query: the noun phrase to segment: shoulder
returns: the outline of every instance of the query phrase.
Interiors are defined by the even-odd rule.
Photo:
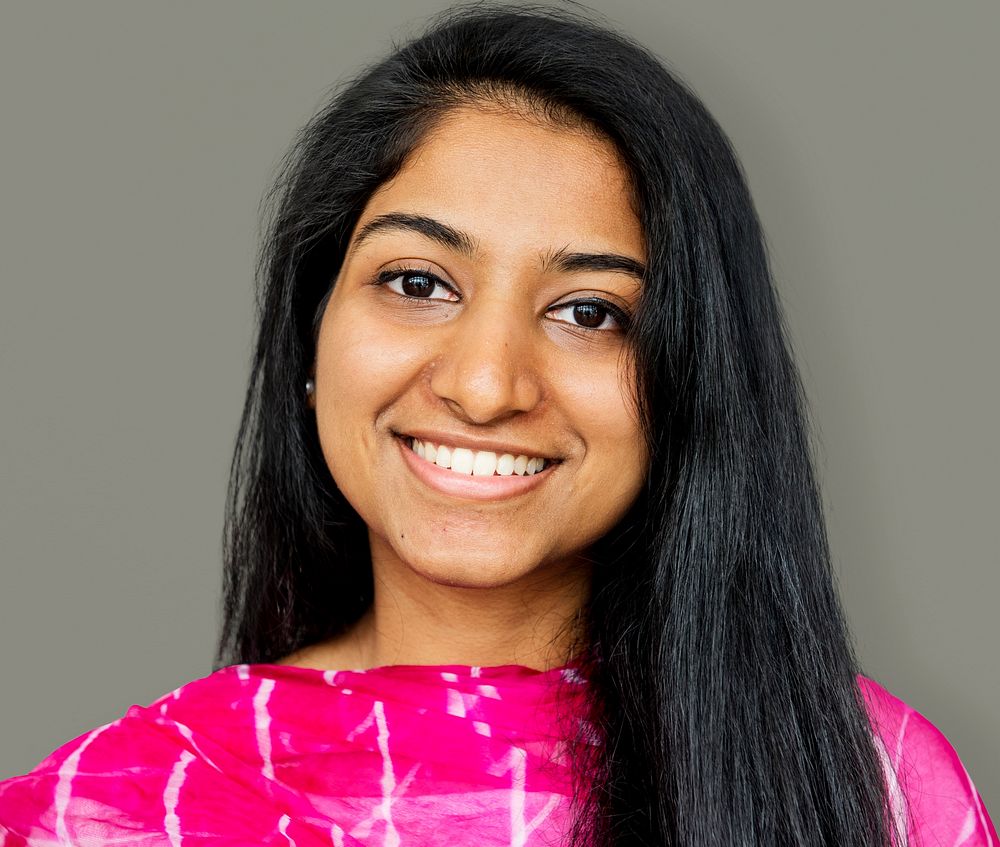
[[[986,808],[969,774],[955,749],[940,729],[918,711],[871,678],[859,675],[858,684],[865,703],[896,815],[901,824],[905,822],[909,845],[946,843],[971,847],[1000,844]]]
[[[186,795],[199,794],[199,813],[214,810],[228,818],[232,807],[275,792],[266,790],[257,730],[263,697],[274,687],[275,679],[295,674],[295,670],[266,666],[233,665],[187,683],[144,706],[132,705],[123,715],[59,746],[28,773],[0,782],[0,844],[69,843],[138,843],[142,836],[155,840],[178,812],[182,784]],[[204,826],[210,831],[214,824],[249,843],[266,843],[261,832],[253,831],[250,818],[241,815],[229,823],[215,821],[205,812]]]
[[[109,767],[126,767],[140,760],[148,761],[161,746],[173,754],[178,744],[190,746],[196,736],[219,730],[247,729],[253,733],[263,697],[269,696],[277,684],[290,688],[292,695],[300,693],[302,687],[314,684],[318,675],[293,666],[259,664],[228,666],[183,684],[145,705],[133,705],[121,716],[65,742],[42,760],[28,775],[36,775],[65,770],[69,764],[85,759],[93,771],[98,761]],[[8,781],[0,781],[0,799],[9,785]],[[225,731],[215,740],[227,741]]]

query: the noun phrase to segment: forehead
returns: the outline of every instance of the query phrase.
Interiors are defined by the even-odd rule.
[[[640,223],[635,213],[628,172],[612,142],[587,131],[558,128],[509,112],[462,107],[447,114],[412,152],[396,176],[372,195],[358,222],[359,227],[380,214],[403,211],[427,214],[473,235],[482,252],[498,257],[526,250],[549,250],[568,246],[612,250],[644,260],[645,253]]]

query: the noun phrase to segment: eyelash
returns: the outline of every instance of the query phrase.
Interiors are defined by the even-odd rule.
[[[431,281],[435,286],[446,289],[457,297],[459,296],[457,291],[434,274],[428,270],[412,268],[399,268],[397,269],[390,269],[380,272],[375,279],[375,284],[383,285],[403,277],[424,277]],[[403,298],[414,300],[425,300],[432,301],[440,298],[425,298],[415,297],[390,289]]]
[[[627,328],[631,318],[622,308],[602,298],[588,297],[559,304],[550,308],[547,312],[583,305],[592,305],[601,308],[611,316],[622,332]],[[385,286],[390,282],[408,276],[424,276],[435,285],[446,289],[459,298],[458,292],[430,271],[412,268],[396,268],[380,272],[373,281],[374,285]],[[613,330],[603,329],[596,327],[587,327],[580,324],[568,324],[576,328],[591,332],[605,333]],[[433,300],[439,298],[419,298],[390,289],[399,296],[411,300]]]

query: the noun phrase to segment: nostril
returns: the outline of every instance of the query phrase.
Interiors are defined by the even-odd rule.
[[[526,358],[516,356],[508,339],[495,344],[481,342],[470,346],[459,342],[449,349],[448,354],[437,360],[429,376],[429,386],[432,392],[447,403],[455,415],[471,424],[485,425],[509,415],[534,409],[541,400],[542,393],[537,373],[526,363]]]

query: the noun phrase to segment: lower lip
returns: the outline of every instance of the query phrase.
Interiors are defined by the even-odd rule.
[[[499,500],[517,496],[532,490],[545,482],[556,465],[551,464],[535,474],[528,476],[516,475],[504,476],[500,475],[478,476],[462,474],[440,467],[416,454],[405,442],[403,437],[395,437],[407,465],[419,479],[429,487],[441,493],[460,498],[483,501]]]

